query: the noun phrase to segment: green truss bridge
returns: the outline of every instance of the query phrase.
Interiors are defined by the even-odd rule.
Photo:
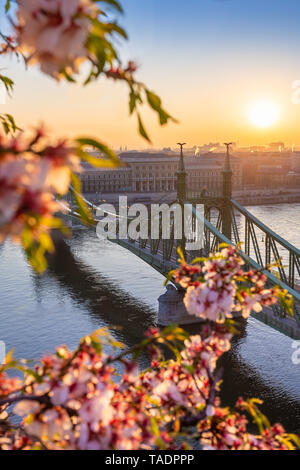
[[[156,238],[151,237],[150,222],[148,238],[131,239],[118,236],[109,240],[128,250],[137,256],[165,276],[178,265],[177,247],[180,246],[187,260],[216,251],[220,243],[224,243],[236,245],[240,244],[240,252],[247,266],[263,271],[267,275],[269,285],[279,285],[294,297],[294,318],[288,317],[280,307],[267,308],[259,314],[253,313],[258,319],[289,336],[296,339],[300,339],[300,250],[278,235],[253,215],[245,208],[232,199],[232,173],[230,163],[230,144],[225,144],[227,148],[223,176],[223,186],[219,195],[211,195],[202,190],[198,195],[195,191],[190,192],[186,184],[186,174],[184,165],[183,148],[184,144],[179,144],[181,149],[177,177],[177,202],[182,208],[188,203],[190,209],[187,221],[182,220],[182,225],[187,224],[193,234],[196,226],[200,226],[202,231],[202,249],[190,251],[186,249],[188,241],[185,235],[178,240],[174,226],[174,218],[169,217],[169,236],[167,240],[163,235],[162,216],[159,220],[159,229]],[[160,303],[159,322],[163,324],[174,322],[185,324],[196,321],[185,312],[182,302],[183,293],[174,287],[169,286],[167,293],[159,299]],[[78,221],[79,215],[75,209],[68,209],[67,216]],[[91,207],[94,214],[95,224],[101,220],[97,215],[97,207],[90,202],[86,201]],[[117,235],[120,224],[120,217],[116,216]],[[277,267],[272,267],[276,263]]]

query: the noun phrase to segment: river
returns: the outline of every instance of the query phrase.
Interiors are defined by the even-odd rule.
[[[60,247],[47,272],[38,277],[27,264],[20,249],[8,241],[0,247],[0,340],[5,342],[7,351],[14,347],[16,357],[38,359],[43,353],[53,351],[56,345],[66,344],[73,349],[81,337],[102,326],[119,325],[122,329],[112,330],[112,334],[129,346],[139,342],[148,326],[155,324],[157,316],[157,297],[164,292],[162,276],[132,254],[109,242],[100,242],[92,230],[83,229],[75,231],[72,238]],[[223,358],[224,374],[223,400],[230,404],[239,396],[255,396],[264,400],[263,409],[272,421],[281,421],[289,431],[300,433],[300,366],[292,363],[292,340],[251,317],[243,326],[241,335],[234,340],[232,350]],[[247,208],[276,232],[299,248],[300,244],[300,204],[283,204]],[[197,332],[197,325],[190,328],[191,332]]]

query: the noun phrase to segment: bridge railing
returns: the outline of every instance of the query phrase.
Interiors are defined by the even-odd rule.
[[[278,285],[292,296],[294,300],[294,316],[297,323],[300,327],[300,292],[296,290],[283,280],[279,278],[263,266],[265,265],[259,263],[248,254],[241,249],[239,253],[245,262],[247,266],[260,271],[264,273],[267,277],[269,285]],[[235,244],[220,232],[218,228],[206,219],[202,217],[200,213],[193,207],[193,212],[196,217],[202,219],[204,224],[206,236],[205,238],[206,242],[206,251],[215,251],[218,244],[225,243],[231,245]],[[285,312],[277,305],[272,308],[276,316],[284,316]],[[283,242],[290,249],[294,247],[287,242],[272,231],[271,232],[275,235],[278,240]],[[244,211],[255,219],[247,210],[240,206]],[[265,229],[269,229],[257,219],[256,219]],[[300,251],[295,248],[296,253]]]
[[[187,200],[189,201],[198,200],[207,197],[211,197],[215,198],[216,197],[221,198],[223,194],[222,193],[222,188],[221,186],[217,186],[214,188],[210,188],[206,190],[201,190],[191,187],[187,187],[186,194]]]
[[[259,265],[267,267],[273,263],[277,263],[277,267],[271,268],[283,283],[294,289],[300,288],[300,250],[281,237],[252,214],[246,209],[234,200],[231,200],[232,209],[233,232],[235,243],[242,242],[242,248],[247,256],[253,256]],[[244,219],[242,224],[237,224],[235,212]]]
[[[171,219],[171,236],[169,240],[162,239],[161,227],[159,233],[159,238],[154,240],[150,236],[146,239],[131,240],[129,239],[124,240],[116,239],[111,241],[117,243],[130,251],[146,262],[162,274],[165,275],[178,264],[177,247],[180,246],[184,248],[184,240],[179,240],[175,239],[173,222]],[[194,258],[216,250],[221,243],[232,244],[236,244],[234,242],[221,233],[220,226],[216,226],[208,220],[193,206],[190,223],[192,227],[199,220],[204,227],[204,238],[203,247],[198,253],[194,252],[184,252],[188,263]],[[285,276],[282,280],[278,273],[274,273],[267,269],[267,265],[262,262],[262,256],[258,261],[251,256],[250,247],[247,253],[242,247],[239,251],[247,266],[263,272],[267,277],[269,285],[278,285],[294,297],[294,316],[297,323],[300,327],[300,292],[287,282]],[[272,231],[245,209],[233,201],[232,207],[238,208],[247,218],[247,224],[253,224],[262,229],[266,233],[268,237],[274,237],[273,243],[278,243],[284,248],[293,252],[295,256],[299,257],[299,250],[294,247]],[[273,309],[275,316],[280,317],[285,316],[285,312],[276,305]],[[78,220],[80,218],[79,214],[71,209],[67,209],[68,215]],[[254,235],[252,230],[251,240]],[[247,233],[250,233],[248,226]]]

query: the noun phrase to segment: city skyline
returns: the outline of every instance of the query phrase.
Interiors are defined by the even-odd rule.
[[[294,104],[292,96],[298,90],[291,87],[300,79],[300,61],[297,54],[300,41],[300,4],[295,0],[274,0],[243,2],[236,0],[204,0],[200,2],[193,0],[184,5],[178,0],[158,2],[150,0],[142,5],[136,0],[131,0],[126,7],[126,16],[118,18],[129,32],[129,43],[122,46],[122,54],[125,62],[131,57],[141,67],[137,75],[162,97],[167,109],[180,122],[160,128],[151,112],[145,109],[143,113],[153,144],[154,148],[169,147],[182,138],[192,145],[202,142],[222,142],[230,139],[238,142],[241,146],[266,144],[273,141],[285,141],[287,146],[300,145],[298,129],[300,119],[300,104]],[[2,69],[10,74],[16,83],[14,97],[1,106],[1,110],[13,114],[21,127],[34,126],[44,121],[56,135],[69,136],[89,134],[98,137],[114,147],[146,148],[147,144],[137,134],[137,126],[134,118],[129,119],[126,87],[121,84],[98,82],[87,87],[57,83],[52,79],[43,77],[36,67],[30,67],[26,72],[23,64],[2,58]],[[259,107],[262,102],[268,105],[263,108]],[[0,27],[5,22],[0,18]]]

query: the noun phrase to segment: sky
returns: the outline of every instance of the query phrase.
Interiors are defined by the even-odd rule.
[[[292,84],[300,78],[300,0],[123,0],[125,15],[118,18],[129,34],[129,42],[120,44],[123,59],[133,58],[139,65],[138,77],[161,96],[165,107],[180,122],[160,128],[155,115],[145,108],[143,115],[155,148],[173,146],[179,141],[186,141],[190,146],[210,142],[236,141],[241,145],[258,145],[280,140],[289,145],[300,145],[300,105],[292,102]],[[101,80],[87,87],[56,82],[44,75],[35,66],[25,70],[23,64],[0,57],[0,70],[15,80],[16,86],[13,98],[7,100],[5,105],[0,105],[0,111],[12,113],[21,127],[32,127],[43,121],[51,131],[59,136],[89,135],[102,140],[114,147],[144,148],[148,145],[138,136],[136,120],[129,117],[126,85]],[[277,118],[269,127],[261,127],[251,117],[251,108],[261,101],[271,103]],[[0,27],[5,25],[1,12]]]

